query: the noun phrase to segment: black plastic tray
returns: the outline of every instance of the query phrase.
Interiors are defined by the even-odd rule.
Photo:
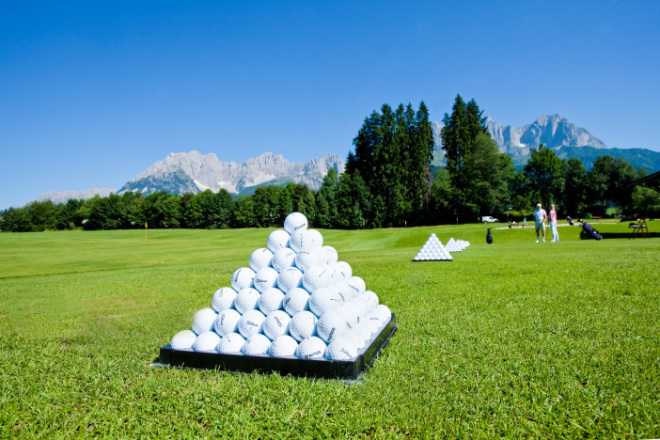
[[[336,379],[355,381],[366,371],[370,368],[379,354],[397,330],[397,326],[394,313],[392,318],[363,354],[353,361],[308,360],[293,358],[276,358],[264,356],[248,356],[175,350],[168,345],[160,348],[160,355],[159,364],[166,366],[172,366],[199,369],[215,369],[236,372],[248,373],[253,372],[267,373],[276,372],[284,376],[289,375],[300,377]]]

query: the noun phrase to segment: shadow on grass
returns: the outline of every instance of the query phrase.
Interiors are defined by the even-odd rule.
[[[633,238],[632,232],[601,232],[603,239],[629,239]],[[593,237],[583,231],[580,234],[580,239],[587,240],[593,240]],[[656,238],[660,237],[660,232],[649,232],[646,238]],[[642,233],[637,233],[634,237],[634,239],[646,239],[640,234]]]

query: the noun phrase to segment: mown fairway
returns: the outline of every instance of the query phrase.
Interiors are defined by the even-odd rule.
[[[348,386],[340,382],[253,374],[249,375],[148,367],[176,332],[189,327],[194,312],[209,305],[215,289],[230,285],[231,273],[247,264],[252,251],[265,245],[269,229],[220,231],[149,230],[147,240],[143,231],[0,234],[0,438],[340,438],[351,437],[368,438],[660,438],[660,239],[626,240],[627,223],[596,226],[609,237],[600,242],[579,239],[579,227],[560,227],[561,243],[534,244],[533,229],[493,229],[494,245],[485,244],[486,225],[446,226],[389,230],[349,231],[322,230],[325,239],[395,314],[400,328],[361,384]],[[451,237],[469,240],[473,244],[451,262],[414,263],[410,261],[433,232],[445,243]],[[659,231],[660,222],[649,222],[650,231]]]

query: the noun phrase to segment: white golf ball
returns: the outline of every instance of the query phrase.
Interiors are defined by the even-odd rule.
[[[237,333],[231,333],[222,337],[218,343],[216,347],[216,351],[222,354],[233,354],[240,353],[242,347],[245,341],[244,337]]]
[[[264,291],[275,286],[277,282],[278,274],[277,270],[271,267],[265,267],[256,272],[254,279],[254,287],[260,292]]]
[[[279,272],[288,267],[293,267],[296,256],[296,252],[292,249],[287,247],[277,250],[274,255],[271,263],[273,268]]]
[[[277,287],[281,290],[286,293],[290,290],[297,287],[301,286],[303,277],[303,273],[297,268],[293,267],[289,267],[282,270],[279,274],[277,278]]]
[[[239,291],[234,302],[234,306],[237,311],[242,314],[246,313],[249,310],[256,309],[258,301],[260,298],[260,292],[253,288],[245,288]]]
[[[312,241],[312,247],[319,247],[319,248],[323,246],[323,237],[321,233],[318,230],[314,229],[308,229],[307,231],[310,238],[308,239]]]
[[[212,330],[213,328],[217,313],[214,309],[210,308],[205,308],[196,312],[192,320],[192,330],[198,335]]]
[[[348,337],[350,338],[359,350],[361,350],[367,346],[367,345],[372,339],[374,335],[374,332],[371,328],[366,322],[363,320],[351,330]]]
[[[392,314],[391,310],[385,305],[381,304],[380,304],[371,312],[377,315],[386,323],[387,323],[391,320]]]
[[[316,316],[309,311],[300,311],[294,315],[289,323],[289,333],[295,340],[301,341],[314,335],[316,324],[318,320]]]
[[[366,285],[363,279],[357,276],[353,276],[346,281],[346,285],[353,291],[353,295],[354,297],[361,294],[365,292],[366,288]]]
[[[298,252],[302,251],[305,244],[305,238],[307,231],[303,229],[304,230],[299,230],[292,232],[290,236],[289,247],[293,249],[294,251]]]
[[[320,338],[329,343],[335,338],[341,336],[348,328],[346,320],[338,311],[331,311],[322,315],[319,319],[316,326],[316,332]]]
[[[198,335],[194,342],[192,346],[193,351],[198,352],[215,352],[217,344],[220,340],[220,336],[216,333],[212,331],[208,331],[202,333]]]
[[[245,288],[253,287],[253,282],[256,272],[250,268],[243,267],[237,270],[234,273],[231,280],[232,288],[237,292]]]
[[[239,333],[246,338],[262,332],[263,323],[265,319],[265,315],[257,310],[249,310],[242,315],[239,321],[238,326]]]
[[[289,246],[289,241],[290,237],[289,233],[284,230],[277,229],[279,230],[272,231],[267,240],[267,245],[268,249],[274,253],[278,250]]]
[[[351,302],[346,302],[337,310],[345,319],[348,327],[352,328],[359,323],[361,315],[363,309],[359,308],[355,303]]]
[[[269,314],[264,321],[262,330],[265,335],[272,340],[280,336],[288,333],[289,323],[291,318],[285,311],[281,310],[276,310]]]
[[[308,302],[310,298],[309,292],[302,288],[293,288],[287,293],[283,299],[282,304],[283,309],[290,315],[292,316],[299,312],[304,310],[308,310]]]
[[[374,333],[379,333],[385,326],[389,320],[385,321],[379,314],[372,312],[366,316],[365,321],[366,323]]]
[[[320,253],[318,248],[314,248],[300,250],[296,255],[295,260],[295,266],[300,269],[303,273],[310,267],[325,264],[325,258]]]
[[[324,251],[325,255],[326,264],[334,264],[338,262],[338,254],[334,247],[326,245],[321,248]]]
[[[354,290],[349,287],[346,281],[342,281],[334,284],[329,287],[334,291],[341,297],[344,302],[350,301],[355,298]]]
[[[266,356],[269,347],[271,343],[271,340],[263,334],[256,334],[246,339],[241,349],[242,353],[247,356]]]
[[[217,290],[214,294],[212,300],[212,306],[217,312],[221,312],[223,310],[232,308],[234,305],[234,301],[238,293],[233,289],[229,287],[224,287]]]
[[[347,280],[351,278],[352,276],[352,269],[350,265],[346,262],[342,261],[336,262],[336,266],[343,276],[343,278]]]
[[[270,314],[273,310],[279,310],[283,308],[283,301],[285,294],[280,290],[276,288],[271,288],[264,291],[261,295],[259,299],[257,304],[259,309],[266,315]]]
[[[271,262],[273,258],[273,252],[266,248],[259,248],[254,251],[251,255],[249,263],[251,268],[256,272],[265,267],[271,266]]]
[[[276,338],[271,344],[268,351],[268,354],[273,357],[291,357],[295,356],[295,351],[298,346],[298,342],[294,338],[289,335],[283,335]]]
[[[170,343],[171,348],[175,350],[191,350],[197,336],[193,331],[189,330],[184,330],[177,333],[172,339]]]
[[[315,290],[321,287],[325,287],[329,285],[331,280],[332,270],[331,266],[324,265],[322,266],[313,266],[308,268],[305,273],[302,282],[304,287],[309,291],[313,293]]]
[[[342,298],[331,288],[326,287],[324,288],[319,288],[310,296],[308,305],[310,310],[315,314],[320,317],[326,313],[339,307],[343,304]]]
[[[296,350],[295,354],[297,358],[304,359],[322,359],[324,355],[327,346],[325,342],[321,339],[317,337],[313,336],[301,341]]]
[[[234,309],[226,309],[219,313],[216,318],[214,325],[214,329],[216,333],[223,337],[227,335],[237,331],[238,323],[241,317],[240,313]]]
[[[379,304],[379,299],[377,295],[372,291],[366,291],[356,299],[363,301],[366,306],[368,312],[370,312],[376,308]]]
[[[308,221],[305,215],[299,212],[291,212],[285,219],[284,224],[284,228],[290,235],[295,231],[307,229],[308,225]]]
[[[334,339],[327,347],[324,354],[327,359],[335,361],[349,361],[358,357],[358,349],[350,339],[343,337]]]

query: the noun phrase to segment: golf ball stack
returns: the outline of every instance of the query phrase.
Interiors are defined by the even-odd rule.
[[[308,220],[302,213],[294,212],[285,217],[284,227],[269,234],[265,247],[258,248],[250,254],[248,266],[237,269],[232,275],[229,286],[216,289],[211,300],[211,307],[202,308],[194,314],[190,329],[177,332],[170,342],[171,349],[228,354],[239,356],[264,356],[278,358],[320,359],[332,361],[351,361],[362,355],[391,319],[392,313],[388,307],[380,303],[377,294],[367,288],[365,281],[354,274],[350,264],[339,260],[336,248],[326,245],[320,232],[309,228]],[[433,234],[415,259],[416,261],[449,256],[450,251],[459,252],[470,243],[451,239],[446,250]]]

